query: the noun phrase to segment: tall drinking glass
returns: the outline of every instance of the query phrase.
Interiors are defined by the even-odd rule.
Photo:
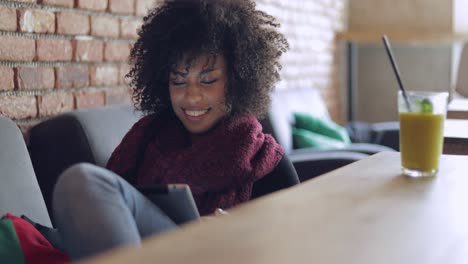
[[[405,99],[401,90],[398,95],[398,102],[400,129],[400,146],[402,169],[404,174],[411,177],[418,177],[435,176],[438,171],[440,158],[443,146],[443,136],[444,122],[446,115],[447,107],[448,93],[442,92],[406,91],[407,102]]]

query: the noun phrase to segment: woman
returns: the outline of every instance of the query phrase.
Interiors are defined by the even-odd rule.
[[[67,248],[74,259],[88,256],[113,247],[138,243],[146,236],[173,229],[175,224],[137,190],[141,186],[181,183],[189,184],[201,216],[211,214],[218,208],[227,209],[262,194],[298,183],[295,172],[288,160],[283,156],[283,150],[270,135],[263,133],[258,119],[263,118],[269,106],[270,94],[274,85],[279,79],[279,57],[289,47],[283,35],[276,30],[278,26],[273,17],[255,9],[255,4],[249,0],[207,0],[177,1],[171,0],[152,10],[144,19],[144,23],[131,53],[132,71],[126,76],[130,78],[135,106],[147,114],[131,128],[112,155],[107,166],[108,170],[85,164],[76,165],[64,172],[57,184],[54,195],[54,214],[58,228],[62,232]]]

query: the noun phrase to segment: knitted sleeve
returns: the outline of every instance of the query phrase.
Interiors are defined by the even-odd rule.
[[[151,129],[150,125],[153,119],[153,115],[149,115],[142,118],[137,122],[131,128],[124,137],[120,143],[113,152],[110,158],[107,163],[106,168],[125,178],[127,181],[132,182],[131,178],[135,177],[135,169],[139,155],[143,155],[144,151],[144,146],[145,135],[147,135],[149,131],[147,130]]]

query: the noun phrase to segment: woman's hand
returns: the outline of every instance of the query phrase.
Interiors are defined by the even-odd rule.
[[[216,208],[214,212],[215,217],[216,216],[225,215],[229,215],[229,213],[221,208]]]
[[[200,217],[200,221],[205,221],[213,219],[217,217],[222,216],[228,215],[230,214],[226,211],[220,208],[216,208],[216,209],[213,214],[205,216]]]

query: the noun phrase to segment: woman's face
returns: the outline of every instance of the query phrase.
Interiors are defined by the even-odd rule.
[[[225,101],[225,91],[227,83],[227,68],[224,57],[221,55],[215,56],[203,54],[195,58],[187,67],[187,60],[183,59],[170,74],[169,83],[170,98],[173,110],[188,131],[194,136],[202,134],[212,129],[227,113]]]

